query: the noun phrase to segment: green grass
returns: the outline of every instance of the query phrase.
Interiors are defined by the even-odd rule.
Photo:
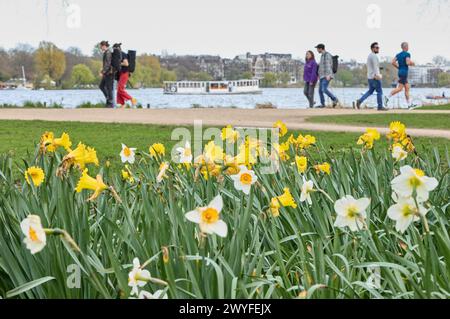
[[[0,154],[10,152],[16,161],[26,156],[28,152],[32,153],[42,133],[49,131],[54,132],[55,136],[59,136],[64,132],[69,133],[74,147],[81,141],[96,149],[100,159],[104,162],[108,160],[115,166],[120,165],[119,153],[121,149],[121,142],[131,147],[135,147],[139,150],[147,152],[150,145],[157,142],[163,143],[168,151],[179,141],[171,141],[170,136],[174,126],[163,126],[139,124],[84,123],[76,122],[64,122],[0,120],[0,128]],[[360,134],[352,133],[320,132],[303,131],[300,133],[311,134],[317,137],[319,143],[326,149],[336,152],[360,147],[355,144]],[[450,147],[450,140],[446,139],[426,138],[414,138],[415,144],[419,150],[429,148],[434,144],[441,152]],[[387,148],[387,142],[383,137],[375,146],[381,148]],[[295,136],[300,131],[291,131]],[[385,127],[388,122],[384,122]]]
[[[421,114],[412,112],[411,114],[372,114],[364,115],[364,114],[329,116],[316,116],[308,118],[307,121],[315,123],[352,124],[350,125],[365,126],[386,126],[393,121],[400,121],[410,128],[419,128],[442,129],[450,129],[450,114]]]
[[[429,105],[423,106],[419,108],[415,109],[418,110],[450,110],[450,104],[446,104],[442,105]]]

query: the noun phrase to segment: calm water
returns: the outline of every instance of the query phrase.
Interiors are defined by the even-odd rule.
[[[308,104],[306,99],[303,94],[302,89],[263,89],[263,94],[257,95],[226,95],[218,96],[190,95],[180,96],[164,95],[161,89],[143,89],[141,90],[129,90],[129,93],[136,98],[146,108],[148,104],[152,108],[190,108],[196,105],[204,107],[225,107],[254,108],[257,103],[271,103],[280,108],[305,108]],[[84,102],[89,102],[94,103],[103,102],[103,96],[99,90],[56,90],[52,91],[0,90],[0,104],[13,104],[20,105],[25,101],[53,103],[60,103],[68,108],[72,108]],[[364,88],[337,88],[332,90],[344,105],[349,106],[366,91]],[[418,105],[433,102],[425,99],[427,95],[440,95],[444,92],[447,97],[450,97],[450,89],[422,89],[412,89],[413,102]],[[391,106],[398,107],[406,107],[406,102],[403,94],[400,94],[391,101]],[[374,95],[365,102],[370,106],[376,106],[376,97]],[[389,93],[391,89],[384,89],[385,93]],[[316,91],[316,101],[319,101],[317,90]]]

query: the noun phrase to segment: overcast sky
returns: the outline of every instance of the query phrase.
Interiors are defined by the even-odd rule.
[[[303,57],[306,50],[311,49],[319,42],[325,43],[329,51],[347,60],[352,58],[362,62],[366,59],[369,45],[372,41],[380,41],[383,56],[394,56],[399,50],[400,41],[409,41],[413,59],[420,63],[428,62],[436,55],[443,55],[450,59],[450,0],[431,0],[432,5],[422,6],[427,0],[322,0],[315,1],[293,0],[148,0],[0,0],[0,46],[10,48],[21,42],[37,46],[40,40],[48,40],[63,48],[74,46],[81,48],[84,53],[90,54],[95,43],[103,39],[113,42],[123,42],[123,48],[158,54],[164,50],[178,54],[218,54],[224,57],[230,57],[247,52],[258,53],[270,52],[281,53],[291,53],[296,57]],[[438,11],[438,3],[443,5]]]

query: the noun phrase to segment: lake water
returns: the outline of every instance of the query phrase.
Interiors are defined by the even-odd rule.
[[[157,108],[190,108],[194,106],[209,107],[224,107],[253,108],[258,104],[271,103],[280,108],[306,108],[308,104],[302,89],[280,89],[263,89],[263,93],[258,95],[164,95],[162,89],[151,89],[129,90],[129,93],[136,98],[144,107]],[[99,103],[104,101],[102,93],[98,90],[52,90],[44,91],[22,90],[0,90],[0,104],[10,104],[21,105],[26,101],[53,103],[59,103],[68,108],[73,108],[84,102]],[[444,92],[447,97],[450,97],[450,89],[413,88],[411,92],[414,104],[420,105],[434,102],[426,99],[426,95],[440,95]],[[333,92],[345,106],[351,106],[353,102],[365,92],[365,88],[333,88]],[[403,92],[392,99],[391,106],[396,107],[406,107],[406,103]],[[376,96],[374,95],[365,102],[369,107],[376,107]],[[390,92],[390,87],[383,90],[386,93]],[[316,101],[319,101],[318,93],[316,88]]]

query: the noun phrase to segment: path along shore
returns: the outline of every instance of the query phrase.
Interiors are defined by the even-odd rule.
[[[31,120],[92,122],[111,123],[132,123],[164,125],[187,126],[193,125],[195,121],[202,121],[203,126],[224,126],[230,124],[234,126],[249,127],[271,127],[275,121],[280,120],[284,122],[289,129],[338,132],[364,132],[367,127],[363,126],[313,123],[306,122],[308,117],[327,115],[374,114],[381,114],[375,110],[331,109],[248,109],[214,108],[166,109],[45,109],[22,109],[18,108],[10,109],[0,109],[0,120]],[[434,129],[418,129],[408,128],[408,132],[413,136],[450,138],[450,130]],[[450,111],[424,111],[390,110],[387,114],[407,113],[420,115],[425,113],[434,114],[450,114]],[[382,133],[387,133],[387,122],[385,127],[375,127]]]

